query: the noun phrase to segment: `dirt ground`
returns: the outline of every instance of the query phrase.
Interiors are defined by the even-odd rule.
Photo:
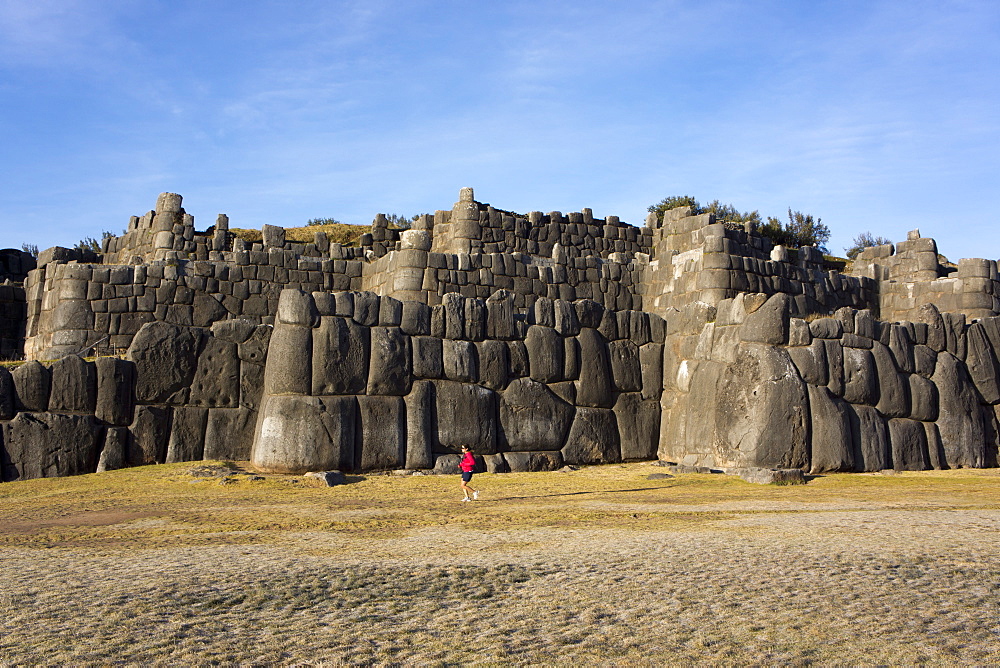
[[[169,465],[72,478],[0,484],[0,665],[149,665],[183,664],[312,665],[648,665],[661,663],[895,665],[1000,664],[1000,472],[972,471],[823,476],[798,487],[755,486],[727,476],[690,475],[648,480],[660,467],[633,464],[590,468],[570,473],[481,475],[472,482],[484,491],[480,502],[461,503],[456,476],[370,476],[336,488],[314,487],[301,478],[191,475],[189,465]]]

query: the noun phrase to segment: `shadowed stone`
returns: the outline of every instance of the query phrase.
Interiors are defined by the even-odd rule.
[[[852,471],[855,466],[850,414],[850,409],[844,401],[833,395],[824,387],[808,386],[809,402],[812,423],[811,461],[810,472],[817,473],[844,471]]]
[[[138,466],[161,463],[165,462],[166,452],[171,425],[171,409],[167,407],[149,406],[144,405],[136,407],[133,421],[129,428],[131,437],[129,441],[126,456],[128,466]]]
[[[641,390],[642,386],[641,373],[637,346],[631,340],[618,340],[608,344],[609,355],[614,383],[618,390],[622,392],[635,392]]]
[[[563,466],[562,452],[556,451],[551,452],[511,452],[503,453],[504,459],[511,472],[528,472],[555,471]]]
[[[171,463],[189,461],[195,461],[203,459],[205,437],[208,413],[207,408],[189,407],[176,407],[173,412],[170,434],[167,446],[166,463]]]
[[[961,467],[981,468],[985,461],[985,446],[986,430],[976,391],[964,365],[950,353],[942,352],[937,357],[936,369],[932,379],[938,389],[939,399],[939,415],[937,421],[945,457],[945,465],[949,467]]]
[[[101,428],[92,416],[20,412],[11,420],[2,424],[2,448],[6,453],[3,463],[3,480],[8,481],[67,476],[94,472],[97,466],[100,443]]]
[[[364,392],[367,386],[369,371],[369,360],[370,332],[369,328],[360,326],[351,319],[341,317],[331,316],[322,318],[319,327],[313,331],[312,384],[312,395],[328,395],[359,394]]]
[[[37,361],[30,361],[16,367],[11,374],[15,392],[15,401],[14,406],[15,412],[45,412],[48,408],[51,380],[50,370]]]
[[[186,392],[195,372],[202,330],[174,325],[158,321],[145,324],[135,336],[128,350],[127,359],[134,363],[136,372],[136,400],[141,403],[184,403]]]
[[[577,394],[577,404],[581,406],[611,408],[614,404],[614,389],[611,372],[611,366],[607,344],[604,338],[597,330],[584,327],[578,337],[580,348],[580,377],[576,384]]]
[[[927,450],[926,433],[922,423],[917,421],[903,418],[897,418],[888,420],[889,434],[892,450],[893,468],[898,471],[905,470],[925,470],[930,468]]]
[[[411,349],[410,338],[399,329],[394,327],[372,327],[370,331],[371,339],[371,354],[367,390],[369,395],[390,395],[401,396],[408,393],[412,382],[411,365]]]
[[[433,449],[436,431],[434,385],[428,381],[414,381],[410,392],[405,399],[407,430],[405,468],[410,469],[423,469],[434,468]]]
[[[364,471],[393,469],[402,467],[405,463],[406,453],[406,436],[405,407],[402,397],[394,396],[358,396],[360,422],[359,439],[355,453],[355,461],[360,463],[360,469]]]
[[[475,452],[483,454],[492,454],[496,452],[498,402],[496,393],[489,389],[481,386],[450,381],[434,381],[435,390],[438,438],[437,452],[458,452],[462,444],[469,445]]]
[[[100,357],[95,362],[97,381],[97,397],[94,416],[108,424],[125,427],[131,424],[134,401],[135,365],[131,362],[114,357]]]
[[[188,403],[193,406],[234,408],[239,405],[240,395],[240,362],[237,352],[237,344],[211,336],[205,338],[202,349],[198,356],[194,375],[192,379]]]
[[[620,441],[617,423],[614,412],[607,409],[579,407],[562,451],[563,461],[570,464],[587,464],[610,463],[621,461]]]
[[[855,448],[854,455],[855,471],[879,471],[891,468],[892,463],[889,436],[885,419],[876,409],[868,406],[847,404],[851,421],[851,436]]]
[[[655,459],[659,439],[660,417],[660,406],[658,401],[644,401],[640,393],[621,393],[614,407],[620,438],[622,459],[626,461],[638,461]]]
[[[102,472],[124,468],[129,436],[128,428],[122,427],[108,427],[105,432],[104,444],[99,457],[96,472]]]
[[[54,412],[69,412],[94,413],[96,401],[96,371],[93,363],[87,362],[77,355],[70,355],[53,362],[50,368],[51,378],[51,390],[48,410]]]
[[[574,413],[574,408],[551,392],[545,385],[526,378],[513,380],[502,395],[500,403],[500,421],[505,444],[508,449],[516,451],[543,450],[558,450],[563,447]]]
[[[534,380],[545,383],[558,382],[564,379],[564,369],[565,355],[563,338],[552,328],[539,325],[531,325],[524,342],[528,352],[530,377]]]

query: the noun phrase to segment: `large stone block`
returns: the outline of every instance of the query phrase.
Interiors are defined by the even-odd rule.
[[[113,357],[100,357],[95,362],[97,381],[97,397],[95,409],[95,417],[111,425],[124,427],[132,423],[135,386],[135,366],[133,362]]]
[[[313,330],[307,327],[291,325],[279,325],[274,328],[269,345],[264,377],[264,394],[310,394],[312,387],[312,364]]]
[[[829,371],[827,359],[825,342],[821,339],[814,339],[809,346],[791,347],[786,350],[803,380],[810,385],[823,386],[827,385],[829,381]]]
[[[638,347],[630,340],[624,339],[608,343],[608,347],[613,379],[617,389],[622,392],[635,392],[641,390],[642,386],[641,370],[638,351]]]
[[[477,348],[479,372],[479,382],[490,389],[501,390],[507,386],[509,374],[509,352],[507,344],[503,341],[495,340],[486,340],[477,344]]]
[[[581,407],[577,410],[564,446],[561,450],[564,462],[571,464],[590,464],[611,463],[621,461],[622,457],[618,427],[614,411],[606,409]]]
[[[394,396],[358,396],[360,421],[359,442],[355,457],[360,463],[360,469],[365,471],[376,470],[385,470],[404,467],[406,458],[406,438],[407,430],[405,405],[402,397]]]
[[[811,442],[811,472],[817,473],[853,470],[855,466],[854,455],[855,447],[852,436],[850,408],[845,402],[830,393],[827,388],[808,385],[812,437]]]
[[[718,465],[769,468],[802,468],[808,465],[809,411],[806,387],[785,349],[763,344],[740,344],[736,363],[725,365],[717,383],[697,388],[699,399],[687,410],[692,422],[687,428],[690,438],[701,439],[712,432],[713,424],[716,432]],[[691,385],[693,397],[698,382],[695,378]],[[709,404],[715,405],[714,415],[706,410]]]
[[[442,339],[428,336],[411,336],[413,374],[415,378],[437,379],[442,378],[444,373],[443,364],[443,350]]]
[[[876,408],[887,417],[904,417],[909,415],[911,410],[910,386],[907,378],[898,372],[888,347],[876,341],[873,342],[872,355],[877,375],[878,397]]]
[[[210,336],[205,338],[202,348],[198,356],[195,371],[191,385],[189,404],[194,406],[236,408],[240,403],[240,363],[237,344]]]
[[[493,339],[508,340],[516,337],[514,295],[506,290],[497,290],[486,300],[487,318],[486,334],[488,338]]]
[[[930,468],[929,458],[927,450],[926,432],[921,422],[904,418],[888,419],[889,436],[891,442],[893,466],[894,470],[926,470]]]
[[[93,363],[87,362],[77,355],[70,355],[53,362],[50,368],[51,378],[51,390],[48,410],[53,412],[94,413],[96,399],[96,373]]]
[[[850,403],[874,406],[879,400],[878,373],[872,353],[865,349],[844,347],[843,353],[844,392],[842,397]]]
[[[614,410],[619,431],[622,458],[627,461],[638,461],[655,459],[658,444],[661,413],[659,401],[643,401],[641,393],[621,393],[615,405]]]
[[[104,443],[99,458],[96,471],[101,472],[120,469],[125,466],[129,437],[129,430],[125,427],[108,427],[105,431]]]
[[[312,394],[321,396],[326,395],[360,394],[365,392],[368,383],[369,371],[370,330],[345,317],[326,316],[321,319],[320,326],[313,331],[312,384]]]
[[[10,372],[6,367],[0,367],[0,420],[8,420],[14,417],[15,412],[16,394],[14,386],[14,382]]]
[[[765,343],[775,345],[788,343],[790,300],[789,296],[784,293],[776,293],[770,297],[764,305],[751,313],[747,314],[740,330],[740,338],[747,342]]]
[[[581,406],[610,408],[614,406],[615,398],[610,359],[606,340],[595,328],[583,327],[578,337],[580,348],[580,377],[576,384],[577,404]]]
[[[497,450],[497,432],[498,408],[497,394],[491,390],[481,386],[450,381],[434,381],[438,432],[436,452],[457,452],[463,444],[468,445],[476,452],[482,454],[494,454]]]
[[[442,343],[442,357],[444,377],[449,380],[464,382],[477,382],[479,378],[479,360],[476,344],[469,341],[445,339]]]
[[[444,319],[444,338],[456,340],[465,338],[465,299],[461,294],[455,293],[446,293],[442,298],[442,303]]]
[[[521,378],[510,383],[500,399],[500,423],[502,430],[501,442],[507,449],[517,451],[532,451],[559,450],[564,446],[575,408],[554,394],[545,385],[526,378]]]
[[[983,326],[978,323],[973,323],[967,329],[966,333],[967,351],[965,359],[969,373],[984,403],[993,404],[1000,402],[1000,368],[992,346],[984,330]]]
[[[252,465],[264,471],[283,473],[303,473],[309,471],[338,470],[354,470],[357,417],[357,402],[354,396],[329,397],[293,396],[270,396],[265,399],[258,422],[251,457]]]
[[[167,446],[166,463],[171,463],[189,461],[197,461],[203,459],[208,410],[200,407],[175,407],[172,416],[170,434]]]
[[[129,428],[130,436],[126,456],[128,466],[137,466],[164,463],[171,426],[171,409],[167,407],[149,406],[145,405],[136,407],[133,421]]]
[[[16,367],[11,374],[15,395],[14,408],[15,412],[45,412],[48,408],[51,380],[50,370],[37,361],[30,361]]]
[[[21,412],[11,420],[2,424],[2,443],[0,463],[3,480],[7,481],[66,476],[95,472],[97,465],[102,429],[92,416]]]
[[[824,345],[827,363],[828,379],[827,387],[834,395],[843,396],[845,390],[844,385],[845,378],[844,373],[844,359],[843,346],[839,340],[824,340]]]
[[[428,381],[414,381],[410,392],[405,399],[406,421],[407,425],[405,469],[428,469],[434,466],[433,452],[436,431],[436,419],[434,385]]]
[[[854,447],[854,457],[855,471],[878,471],[890,468],[892,463],[889,436],[885,419],[874,407],[847,404],[851,425],[851,437]]]
[[[642,399],[651,400],[659,400],[663,389],[663,345],[659,343],[650,343],[640,347],[639,352],[642,385],[641,389]]]
[[[982,468],[986,460],[986,427],[976,391],[964,365],[952,354],[942,351],[937,357],[936,368],[932,379],[938,390],[939,398],[939,415],[937,420],[947,467],[961,467]]]
[[[430,334],[430,317],[431,311],[429,306],[420,302],[412,301],[406,301],[402,303],[401,325],[401,329],[407,334],[411,336],[425,336]]]
[[[548,452],[508,452],[502,454],[510,472],[527,472],[556,471],[564,466],[562,453],[558,451]]]
[[[139,403],[183,403],[196,368],[198,351],[201,343],[202,330],[179,326],[157,321],[144,325],[134,338],[128,350],[127,359],[135,365],[136,375],[136,398]]]
[[[410,337],[395,327],[372,327],[370,331],[371,335],[371,354],[367,390],[369,395],[387,395],[402,396],[408,393],[412,382],[411,349]]]
[[[244,408],[210,408],[208,414],[204,447],[204,458],[211,460],[246,461],[251,458],[257,412]]]
[[[530,376],[534,380],[545,383],[558,382],[564,380],[564,367],[565,359],[564,342],[562,338],[554,328],[537,325],[531,325],[524,340],[528,352]]]
[[[911,407],[909,417],[918,420],[932,422],[937,420],[939,408],[938,388],[931,381],[917,374],[910,374],[908,380],[910,389]]]

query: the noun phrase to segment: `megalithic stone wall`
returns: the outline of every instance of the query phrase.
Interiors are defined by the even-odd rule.
[[[655,456],[660,408],[663,320],[640,311],[609,311],[593,301],[537,300],[527,317],[517,314],[512,294],[502,290],[485,300],[447,293],[442,304],[433,307],[363,292],[331,294],[286,290],[281,295],[264,378],[264,392],[251,461],[263,470],[293,472],[322,469],[361,470],[444,467],[465,443],[485,459],[489,470],[551,470],[563,465],[648,459]]]
[[[742,295],[713,307],[695,303],[668,316],[664,361],[664,408],[659,455],[663,459],[721,467],[796,467],[816,472],[897,470],[997,466],[1000,318],[991,317],[967,325],[963,316],[938,312],[932,305],[922,308],[920,321],[891,324],[875,320],[868,310],[839,309],[833,316],[808,321],[789,316],[789,296]]]
[[[145,325],[136,336],[125,359],[104,356],[92,362],[71,354],[47,365],[32,360],[9,371],[0,367],[0,478],[4,481],[63,476],[148,464],[207,459],[247,460],[250,454],[271,327],[238,320],[219,322],[209,329],[155,322]]]
[[[15,249],[1,249],[0,254],[0,360],[20,359],[23,354],[27,320],[27,308],[26,295],[23,284],[29,272],[37,266],[33,256],[26,252]]]

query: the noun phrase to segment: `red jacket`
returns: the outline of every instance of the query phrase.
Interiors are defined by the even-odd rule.
[[[462,459],[459,464],[459,468],[464,472],[472,472],[475,467],[475,460],[474,455],[470,452],[465,452]]]

